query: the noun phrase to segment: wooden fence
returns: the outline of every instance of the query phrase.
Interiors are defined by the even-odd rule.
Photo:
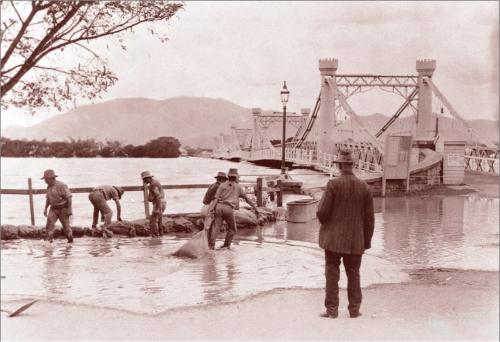
[[[28,195],[31,221],[31,225],[35,225],[35,219],[33,195],[43,195],[47,193],[46,189],[32,189],[32,179],[28,177],[28,189],[0,189],[0,195]],[[282,197],[281,184],[276,188],[267,188],[263,187],[263,177],[258,177],[256,183],[239,183],[244,186],[254,186],[254,192],[257,199],[257,206],[263,206],[263,191],[275,192],[277,195],[277,206],[282,206]],[[144,209],[146,218],[149,218],[150,212],[148,197],[148,187],[146,183],[141,186],[120,186],[124,191],[129,192],[142,191],[144,198]],[[182,184],[178,185],[162,185],[162,188],[167,190],[172,189],[202,189],[207,188],[212,184]],[[89,193],[95,188],[91,187],[78,187],[69,189],[71,193]]]

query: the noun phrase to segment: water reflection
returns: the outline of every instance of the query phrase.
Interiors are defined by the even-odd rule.
[[[448,198],[402,198],[397,201],[389,199],[382,199],[384,210],[382,215],[383,219],[383,230],[384,250],[388,258],[407,264],[417,264],[421,266],[433,266],[437,260],[441,261],[447,258],[453,258],[454,250],[460,247],[463,240],[463,220],[464,198],[458,197]]]
[[[72,274],[72,271],[70,267],[71,263],[71,252],[73,247],[72,245],[68,245],[59,249],[49,246],[43,253],[43,258],[45,265],[45,271],[43,272],[42,281],[43,287],[50,293],[54,295],[59,295],[64,294],[66,290],[70,287],[70,278]]]

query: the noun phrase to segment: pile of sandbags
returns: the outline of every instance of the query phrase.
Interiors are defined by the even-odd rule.
[[[163,216],[162,223],[163,229],[163,233],[190,233],[203,229],[203,220],[201,214],[185,214],[181,215],[173,215]],[[238,210],[234,210],[235,218],[238,228],[251,228],[263,223],[275,221],[276,215],[271,208],[259,207],[258,210],[261,216],[260,221],[250,207],[243,207]],[[32,239],[42,239],[45,235],[45,227],[40,226],[20,225],[1,225],[0,232],[2,240],[9,240],[21,238]],[[119,235],[132,237],[139,236],[152,236],[149,227],[149,220],[142,219],[131,221],[120,221],[112,222],[108,227],[115,235]],[[72,226],[73,236],[78,237],[86,236],[93,237],[102,237],[102,230],[97,230],[85,227]],[[63,238],[65,237],[60,226],[55,232],[54,238]],[[224,223],[221,231],[225,231],[227,225]]]

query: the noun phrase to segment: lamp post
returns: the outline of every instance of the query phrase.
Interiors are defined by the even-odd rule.
[[[280,93],[281,97],[281,101],[283,105],[283,120],[282,141],[282,153],[281,170],[281,174],[285,176],[286,168],[285,159],[286,137],[286,105],[288,101],[290,92],[287,88],[286,83],[286,81],[284,81],[283,87]]]

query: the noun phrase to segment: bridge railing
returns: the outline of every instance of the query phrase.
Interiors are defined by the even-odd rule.
[[[469,171],[480,172],[499,175],[499,158],[477,157],[479,156],[464,155],[464,163],[465,171]]]
[[[338,171],[337,164],[334,163],[337,157],[335,154],[330,154],[321,152],[311,149],[293,148],[285,149],[285,159],[288,161],[294,162],[299,164],[315,166],[329,173]],[[376,158],[372,158],[368,155],[362,155],[355,164],[355,167],[366,172],[380,172],[384,169],[379,161],[378,163]]]
[[[315,166],[329,173],[337,171],[337,165],[332,162],[336,159],[336,154],[330,154],[321,152],[314,148],[285,148],[285,160],[299,164]],[[464,156],[464,165],[465,171],[469,171],[480,172],[499,175],[500,166],[498,158],[493,158],[486,156],[481,156],[471,155],[466,153]],[[357,148],[355,152],[357,160],[355,164],[355,168],[368,172],[383,172],[383,158],[374,149],[365,149]],[[281,159],[281,154],[277,150],[265,149],[252,150],[252,159]]]

